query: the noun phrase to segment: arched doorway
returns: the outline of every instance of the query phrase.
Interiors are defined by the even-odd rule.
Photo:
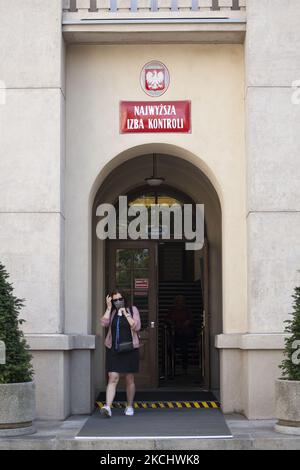
[[[214,336],[222,332],[222,289],[221,266],[221,210],[217,194],[210,182],[202,172],[191,164],[177,157],[160,154],[158,171],[165,179],[164,183],[156,189],[150,188],[144,183],[145,178],[151,174],[152,154],[137,157],[125,162],[110,173],[99,189],[94,202],[93,234],[95,233],[97,221],[96,212],[98,205],[105,203],[116,204],[120,195],[127,196],[129,205],[136,201],[149,205],[153,203],[205,204],[205,245],[200,251],[185,251],[185,240],[110,240],[102,241],[94,237],[93,244],[93,296],[94,311],[103,310],[105,293],[117,286],[126,290],[132,303],[138,306],[142,317],[141,347],[141,370],[137,379],[138,387],[145,388],[194,386],[206,389],[219,389],[219,364],[218,353],[214,346]],[[193,318],[194,335],[188,350],[189,370],[188,375],[181,375],[182,348],[175,348],[175,356],[172,361],[166,359],[167,350],[165,321],[177,295],[184,296]],[[103,334],[95,318],[93,328],[99,340],[95,357],[95,370],[102,370],[102,379],[96,381],[97,391],[103,389],[105,385]]]

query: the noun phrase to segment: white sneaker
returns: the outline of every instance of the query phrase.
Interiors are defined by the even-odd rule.
[[[104,405],[100,410],[101,415],[107,418],[108,418],[112,417],[112,413],[111,409],[108,405]]]
[[[127,416],[133,416],[134,414],[134,410],[132,406],[127,406],[125,409],[124,415],[125,414]]]

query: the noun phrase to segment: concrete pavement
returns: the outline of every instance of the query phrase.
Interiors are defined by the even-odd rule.
[[[300,450],[300,437],[283,435],[277,433],[273,430],[275,421],[269,420],[250,421],[239,415],[225,415],[227,424],[232,432],[233,438],[225,439],[215,439],[211,438],[199,439],[188,438],[184,439],[171,438],[155,439],[121,439],[113,440],[92,438],[81,440],[74,438],[87,420],[89,416],[73,416],[64,421],[39,421],[35,422],[37,432],[29,436],[0,439],[0,450],[8,449],[13,450],[27,450],[31,449],[40,450],[97,450],[101,451],[116,450],[197,450]]]

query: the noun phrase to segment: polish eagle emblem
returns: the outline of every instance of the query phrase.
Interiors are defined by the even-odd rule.
[[[147,69],[145,75],[145,88],[148,90],[158,91],[159,90],[164,90],[165,86],[165,73],[164,69]]]
[[[140,77],[140,83],[143,90],[148,96],[155,97],[163,95],[167,90],[169,86],[170,82],[170,75],[167,67],[161,61],[152,60],[144,65],[141,72]]]

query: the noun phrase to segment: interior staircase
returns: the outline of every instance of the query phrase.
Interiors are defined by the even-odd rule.
[[[199,347],[200,335],[203,318],[203,301],[200,281],[191,282],[179,281],[160,281],[159,285],[158,300],[158,309],[159,313],[158,318],[159,333],[158,338],[159,365],[160,377],[164,375],[164,351],[163,344],[164,326],[169,309],[173,306],[176,295],[182,295],[185,297],[187,305],[191,312],[192,312],[196,334],[194,338],[190,340],[188,349],[189,355],[189,368],[199,370],[200,366],[200,354]],[[181,360],[180,353],[176,348],[175,353],[175,370],[180,371]]]

